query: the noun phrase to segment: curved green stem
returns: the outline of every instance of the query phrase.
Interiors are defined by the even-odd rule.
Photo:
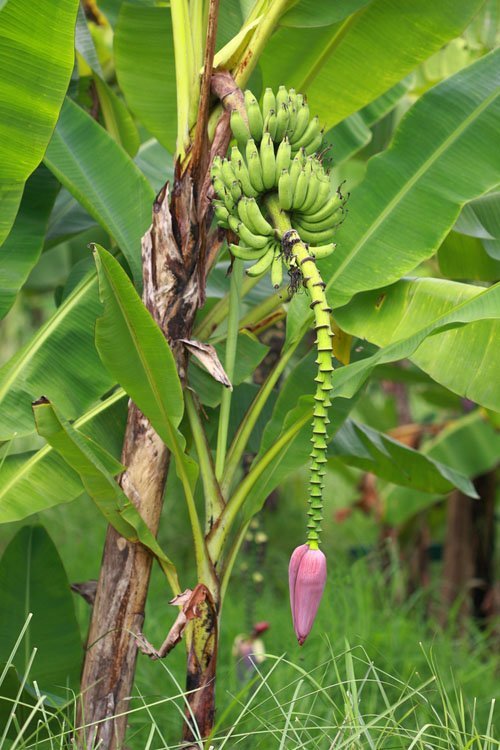
[[[226,505],[222,514],[207,539],[207,546],[211,559],[218,559],[228,534],[239,512],[242,508],[256,482],[273,462],[280,452],[298,433],[310,418],[310,411],[290,426],[270,448],[244,478]]]
[[[235,259],[233,264],[230,287],[228,323],[225,366],[225,370],[229,380],[233,380],[236,355],[239,324],[240,292],[242,281],[243,264],[241,260]],[[216,478],[219,482],[223,475],[226,457],[226,452],[232,394],[233,390],[223,387],[219,416],[215,471]]]
[[[229,450],[226,461],[226,465],[222,482],[222,492],[226,497],[244,452],[256,423],[275,385],[285,368],[299,343],[299,340],[283,354],[259,390],[256,396],[239,427]]]
[[[195,404],[192,393],[186,389],[185,396],[186,411],[189,419],[197,454],[204,491],[205,501],[205,534],[210,531],[215,520],[223,510],[225,504],[222,496],[220,487],[216,477],[210,449],[205,432],[200,417],[199,412]]]
[[[188,4],[188,0],[171,0],[170,5],[171,9],[173,32],[176,79],[177,119],[177,142],[176,149],[178,158],[183,159],[189,143],[189,131],[190,109],[193,96],[192,90],[194,66],[194,56],[192,35]]]

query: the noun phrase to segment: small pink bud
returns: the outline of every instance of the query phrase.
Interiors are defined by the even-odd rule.
[[[327,572],[325,555],[318,549],[311,549],[308,544],[303,544],[295,549],[291,557],[289,567],[289,577],[290,599],[293,623],[294,628],[299,644],[303,645],[313,625],[322,596],[326,581]]]

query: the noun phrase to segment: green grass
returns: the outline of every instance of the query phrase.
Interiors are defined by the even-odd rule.
[[[355,518],[350,529],[327,524],[324,547],[329,561],[329,579],[317,620],[305,647],[297,646],[290,621],[287,585],[287,566],[290,549],[301,540],[302,508],[291,500],[286,511],[282,499],[275,513],[268,512],[262,522],[270,541],[261,569],[264,579],[260,592],[255,592],[238,566],[223,609],[217,685],[218,708],[214,750],[237,748],[336,750],[340,749],[489,750],[500,747],[495,738],[492,700],[497,693],[498,663],[492,638],[471,626],[465,631],[452,624],[444,631],[428,616],[438,588],[403,598],[404,574],[395,562],[390,575],[381,573],[379,563],[373,555],[349,563],[349,546],[364,541]],[[127,746],[132,750],[177,748],[184,706],[184,650],[180,644],[163,662],[153,662],[139,655]],[[42,518],[58,546],[72,582],[97,577],[105,526],[91,502],[84,500],[46,512]],[[269,620],[270,628],[263,638],[268,655],[251,685],[238,683],[232,645],[237,634],[247,631],[249,620]],[[159,568],[154,567],[144,629],[149,640],[158,646],[163,640],[177,612],[168,603],[169,593]],[[38,742],[27,740],[27,733],[0,742],[0,749],[67,748],[74,722],[74,702],[70,704],[50,722],[50,735],[42,734]],[[163,525],[160,537],[166,551],[171,551],[175,540],[183,586],[193,584],[191,554],[182,514],[178,514],[174,525]],[[78,596],[75,600],[83,638],[87,627],[89,608]],[[0,530],[1,549],[19,526],[13,524]],[[242,560],[253,571],[254,553],[250,550]],[[47,724],[41,704],[34,717]],[[435,578],[439,579],[439,565],[434,568]]]
[[[226,690],[226,708],[220,712],[209,746],[215,750],[226,748],[277,750],[291,749],[344,750],[413,750],[492,750],[500,746],[494,737],[493,719],[494,701],[489,702],[488,713],[483,721],[478,719],[476,702],[468,704],[464,694],[457,687],[451,695],[432,657],[423,653],[430,673],[425,679],[415,673],[410,681],[402,681],[377,667],[362,647],[352,647],[346,642],[342,652],[334,654],[331,645],[327,645],[328,657],[315,665],[301,666],[284,657],[269,656],[264,670],[258,669],[254,678],[236,694]],[[12,702],[9,720],[10,738],[0,737],[0,749],[33,748],[69,748],[74,727],[75,703],[71,702],[54,713],[47,709],[35,684],[36,704],[32,710],[23,705],[24,695]],[[154,700],[152,696],[141,695],[130,715],[131,726],[127,746],[134,748],[173,750],[182,747],[169,735],[168,724],[160,718],[169,713],[179,722],[185,707],[185,698],[166,662],[158,666],[174,689],[169,696]],[[0,674],[0,694],[4,676]]]

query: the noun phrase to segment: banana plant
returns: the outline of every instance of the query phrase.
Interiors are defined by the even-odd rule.
[[[373,470],[395,484],[435,494],[455,488],[475,497],[474,487],[464,472],[361,427],[347,440],[354,423],[347,420],[365,384],[377,367],[409,357],[440,384],[495,411],[500,410],[500,387],[491,374],[498,365],[500,288],[490,262],[487,276],[403,279],[438,253],[442,263],[444,239],[465,220],[462,207],[492,193],[500,182],[500,162],[495,140],[499,109],[498,51],[462,58],[462,68],[409,102],[410,73],[464,31],[481,7],[481,0],[420,0],[405,12],[392,0],[312,4],[304,0],[259,0],[249,5],[230,0],[195,0],[83,3],[84,13],[70,0],[34,12],[28,0],[9,0],[0,11],[0,53],[13,77],[26,44],[34,60],[14,98],[3,97],[0,121],[20,130],[21,113],[29,110],[33,145],[10,135],[1,141],[12,168],[5,178],[7,200],[0,206],[0,225],[7,237],[0,251],[0,308],[5,314],[55,243],[77,258],[52,315],[0,370],[0,437],[7,444],[0,468],[0,521],[13,521],[87,493],[109,524],[82,673],[78,739],[81,747],[123,747],[138,650],[155,659],[166,656],[182,637],[187,649],[187,704],[182,741],[209,745],[214,730],[216,669],[222,607],[238,553],[250,523],[269,495],[296,467],[309,465],[308,520],[290,561],[289,578],[293,627],[302,646],[311,630],[326,584],[326,554],[320,549],[325,477],[331,455],[350,457],[346,443],[369,446]],[[171,503],[186,502],[197,578],[187,582],[175,563],[175,548],[166,552],[157,538],[168,470],[177,474]],[[152,561],[158,560],[179,616],[159,650],[143,634],[143,615]],[[286,316],[286,334],[279,358],[259,388],[244,389],[266,352],[257,334]],[[397,127],[389,147],[375,152],[376,125],[398,110]],[[37,70],[53,82],[46,109],[31,106],[39,81]],[[60,33],[53,44],[29,44],[42,31],[54,32],[57,13],[64,14]],[[374,148],[363,180],[348,169]],[[349,185],[342,186],[335,153],[337,143]],[[315,330],[315,355],[307,353],[307,332]],[[25,452],[37,431],[47,444]],[[364,338],[372,345],[365,356],[354,356]],[[75,25],[77,69],[70,80]],[[244,457],[256,454],[244,472]],[[97,243],[96,224],[105,237]]]

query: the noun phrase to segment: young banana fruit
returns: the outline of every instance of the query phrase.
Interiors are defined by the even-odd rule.
[[[293,89],[280,86],[277,92],[266,88],[261,106],[251,91],[245,91],[242,106],[231,113],[230,124],[235,141],[227,159],[215,158],[211,170],[212,181],[216,197],[214,201],[214,216],[220,227],[231,230],[238,238],[239,244],[230,245],[231,252],[237,257],[256,263],[246,270],[251,275],[259,275],[270,269],[273,287],[283,284],[283,269],[290,270],[290,259],[280,246],[280,235],[267,211],[268,201],[273,195],[277,197],[281,211],[285,213],[292,229],[297,230],[302,241],[309,244],[311,257],[319,260],[335,250],[333,239],[337,227],[343,219],[345,199],[332,189],[331,181],[317,152],[321,148],[322,132],[318,118],[311,115],[307,100]]]

